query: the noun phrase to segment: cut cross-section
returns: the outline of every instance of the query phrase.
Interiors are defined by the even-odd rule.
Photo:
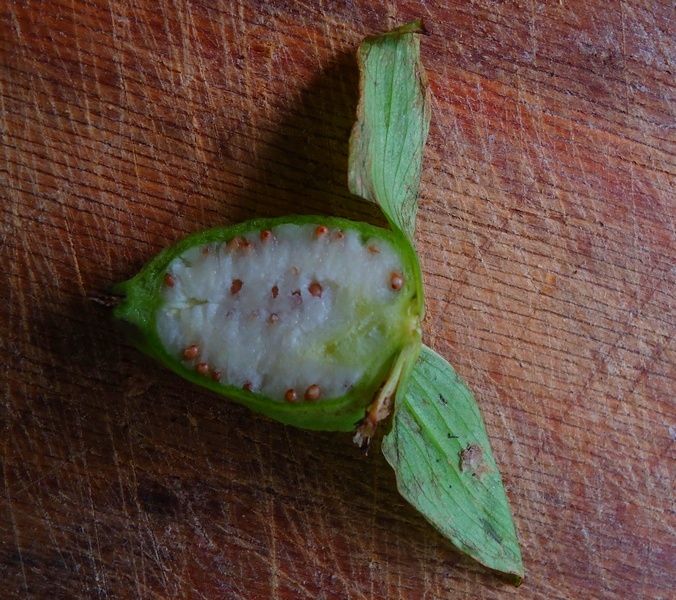
[[[359,231],[338,229],[314,224],[282,224],[261,233],[255,231],[229,240],[191,248],[174,258],[168,266],[164,280],[173,282],[163,287],[156,318],[158,334],[168,352],[204,376],[217,371],[221,384],[237,386],[279,401],[323,400],[339,397],[347,393],[370,372],[381,370],[382,364],[401,346],[405,322],[402,318],[402,299],[406,297],[402,275],[405,265],[396,250],[386,240],[364,237]]]

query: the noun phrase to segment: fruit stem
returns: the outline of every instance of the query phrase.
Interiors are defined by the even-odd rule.
[[[378,390],[374,399],[367,409],[365,417],[359,422],[353,438],[354,443],[367,453],[369,449],[371,440],[375,434],[378,423],[386,419],[391,414],[395,397],[400,385],[410,371],[409,366],[416,358],[420,349],[420,343],[412,342],[403,348],[397,358],[387,379]]]
[[[94,292],[89,292],[87,296],[90,301],[108,308],[114,308],[125,298],[122,296],[108,293]]]

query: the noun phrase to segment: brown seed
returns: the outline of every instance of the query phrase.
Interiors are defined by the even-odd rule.
[[[277,314],[275,313],[271,313],[268,318],[268,322],[272,324],[277,323],[279,320],[279,318]]]
[[[296,290],[292,292],[291,297],[291,304],[293,308],[298,308],[303,303],[303,299],[300,290]]]
[[[193,344],[188,346],[184,349],[183,354],[184,359],[190,361],[194,360],[198,357],[200,352],[199,347],[195,344]]]
[[[232,281],[232,283],[230,289],[231,294],[234,295],[238,293],[242,288],[243,284],[242,280],[238,279],[236,279]]]
[[[245,381],[242,387],[243,390],[247,391],[251,391],[252,389],[252,382],[248,381]]]
[[[204,376],[208,374],[210,370],[208,363],[204,362],[200,362],[202,363],[197,364],[195,368],[196,372],[200,375]]]
[[[175,283],[175,280],[173,276],[169,273],[165,273],[163,280],[163,283],[168,287],[174,287]]]
[[[290,402],[295,402],[297,399],[297,395],[296,390],[292,388],[287,390],[284,396],[285,401]]]
[[[396,291],[400,290],[404,284],[404,279],[402,274],[397,272],[391,273],[390,284],[392,289]]]
[[[202,248],[202,254],[207,255],[210,253],[210,247],[208,246],[206,246]]]
[[[226,243],[226,250],[231,251],[238,249],[242,247],[243,247],[244,243],[243,239],[239,237],[234,237]]]
[[[211,379],[214,381],[220,381],[221,377],[221,372],[219,371],[212,370],[211,373]]]
[[[305,400],[310,401],[315,401],[319,399],[321,392],[319,386],[313,383],[305,392]]]
[[[372,254],[379,254],[380,252],[376,245],[374,244],[370,244],[368,247],[368,251]]]
[[[314,297],[321,297],[323,292],[322,285],[317,282],[313,282],[309,285],[308,289],[309,293]]]
[[[344,237],[344,233],[340,230],[338,230],[335,234],[335,236],[334,236],[336,240],[342,240]]]
[[[264,230],[260,233],[260,240],[263,242],[272,240],[274,237],[272,231],[268,229]]]
[[[319,237],[327,234],[329,230],[327,226],[323,225],[318,225],[315,230],[315,234]]]
[[[279,291],[279,289],[277,285],[274,285],[272,288],[271,293],[272,291],[272,296],[273,298],[277,298]]]

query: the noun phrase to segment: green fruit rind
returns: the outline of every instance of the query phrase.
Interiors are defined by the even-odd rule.
[[[130,337],[138,348],[187,380],[233,399],[260,413],[284,423],[307,429],[353,431],[380,387],[384,385],[401,352],[411,355],[411,348],[420,347],[420,322],[424,308],[420,269],[417,257],[407,240],[399,233],[367,224],[334,217],[316,216],[297,216],[269,219],[256,219],[228,227],[215,228],[191,235],[159,253],[134,278],[112,287],[112,292],[122,298],[113,311],[117,318],[133,326],[134,334]],[[404,268],[403,276],[407,284],[405,294],[397,302],[398,309],[393,314],[375,315],[380,320],[391,317],[403,322],[391,324],[396,331],[400,326],[402,333],[401,338],[392,338],[397,348],[388,348],[390,355],[379,360],[377,371],[368,373],[343,396],[314,402],[303,401],[291,403],[281,402],[237,386],[203,377],[167,350],[158,333],[158,313],[163,304],[162,290],[166,273],[174,260],[192,248],[227,242],[250,233],[273,229],[284,224],[321,224],[331,228],[356,231],[365,239],[376,238],[386,241],[398,253]]]

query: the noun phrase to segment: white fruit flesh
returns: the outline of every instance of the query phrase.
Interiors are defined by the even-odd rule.
[[[299,400],[331,399],[344,395],[362,380],[365,375],[380,370],[401,346],[405,331],[407,287],[401,258],[386,240],[375,238],[364,240],[361,233],[350,229],[342,231],[311,224],[282,224],[263,235],[256,231],[230,242],[192,248],[170,263],[162,293],[162,303],[156,314],[156,330],[168,352],[205,376],[212,376],[222,383],[248,389],[280,401],[291,400],[291,389]]]

